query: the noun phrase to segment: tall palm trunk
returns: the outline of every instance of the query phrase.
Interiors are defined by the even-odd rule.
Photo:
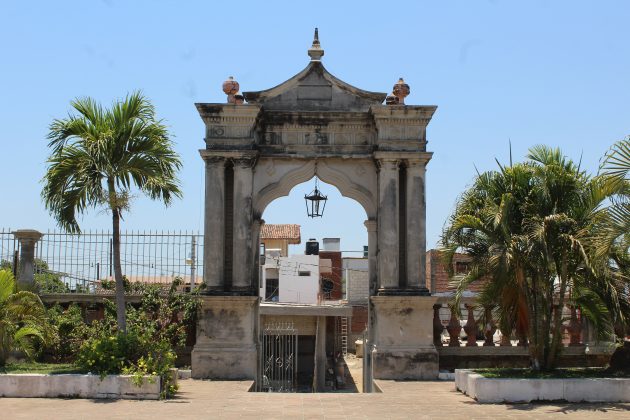
[[[564,249],[561,254],[561,262],[556,264],[560,279],[559,300],[556,311],[553,311],[554,316],[554,320],[552,332],[552,341],[548,358],[546,362],[546,369],[550,370],[555,367],[558,355],[561,349],[563,321],[563,310],[565,302],[565,296],[568,280],[568,265],[566,252]],[[552,303],[553,301],[553,293],[552,295]]]
[[[123,278],[120,257],[120,208],[117,202],[114,180],[109,178],[108,183],[110,207],[112,212],[113,232],[113,259],[115,283],[115,296],[117,312],[117,324],[120,332],[126,332],[126,315],[125,294]]]

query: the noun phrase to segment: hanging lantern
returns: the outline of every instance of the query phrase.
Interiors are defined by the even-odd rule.
[[[322,217],[323,215],[327,199],[327,196],[322,195],[318,188],[318,181],[316,177],[315,184],[315,188],[309,195],[305,195],[305,200],[307,211],[308,216],[313,218],[318,217]]]

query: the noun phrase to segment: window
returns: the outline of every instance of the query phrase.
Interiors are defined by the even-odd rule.
[[[279,280],[277,279],[271,279],[267,278],[266,281],[265,300],[270,301],[276,301],[278,300],[279,292],[278,287],[279,289]]]
[[[466,275],[470,271],[468,262],[456,262],[455,265],[455,274],[460,275]]]

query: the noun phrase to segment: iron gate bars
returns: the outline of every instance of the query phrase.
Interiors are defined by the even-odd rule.
[[[273,323],[271,324],[266,324],[261,335],[261,345],[258,381],[257,382],[257,391],[270,392],[295,392],[297,383],[297,371],[298,337],[297,331],[294,327],[293,323]]]

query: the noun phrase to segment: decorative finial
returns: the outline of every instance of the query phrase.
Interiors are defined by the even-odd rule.
[[[222,87],[223,91],[227,96],[227,102],[232,104],[236,103],[235,95],[239,92],[240,87],[238,82],[234,80],[234,76],[229,76],[228,80],[224,81]]]
[[[324,51],[321,47],[318,34],[318,28],[315,28],[313,42],[311,47],[308,51],[308,55],[311,57],[311,61],[321,61],[321,57],[324,55]]]
[[[398,81],[393,87],[392,94],[386,98],[386,105],[404,105],[404,99],[410,94],[410,89],[409,85],[405,83],[401,76]]]

